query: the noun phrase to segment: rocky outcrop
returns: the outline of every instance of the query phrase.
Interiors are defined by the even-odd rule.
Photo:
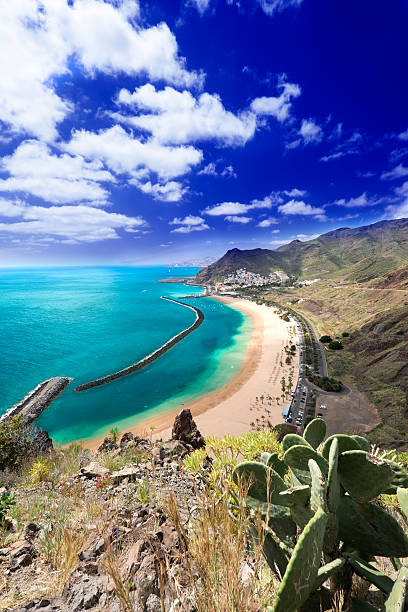
[[[54,449],[52,440],[49,435],[45,430],[41,430],[34,438],[29,445],[28,454],[33,457],[51,453]]]
[[[205,440],[199,431],[195,422],[189,409],[183,409],[176,417],[172,431],[172,439],[180,441],[186,444],[193,449],[201,448],[205,446]]]

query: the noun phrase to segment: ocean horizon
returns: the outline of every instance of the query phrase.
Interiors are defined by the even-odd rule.
[[[251,320],[240,312],[211,298],[197,298],[184,300],[202,309],[205,318],[201,326],[145,369],[105,385],[79,393],[73,391],[78,385],[128,366],[150,353],[194,321],[194,312],[179,305],[161,300],[160,295],[176,298],[203,293],[201,288],[176,283],[162,284],[156,281],[169,277],[194,275],[199,268],[170,268],[162,266],[135,267],[129,266],[91,266],[85,267],[14,268],[0,269],[0,315],[2,321],[0,383],[0,415],[42,381],[55,376],[73,377],[73,381],[66,390],[37,420],[38,427],[47,430],[55,442],[63,444],[74,440],[101,437],[115,424],[122,430],[155,415],[181,406],[225,385],[238,371],[244,359],[251,330]]]

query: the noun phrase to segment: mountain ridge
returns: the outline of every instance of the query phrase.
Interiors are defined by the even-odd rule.
[[[290,275],[300,279],[319,277],[334,278],[342,276],[346,280],[353,280],[359,282],[366,282],[385,275],[402,266],[408,264],[408,219],[380,220],[375,223],[354,228],[342,227],[331,231],[305,242],[295,240],[274,250],[260,248],[245,250],[236,248],[228,250],[221,258],[198,273],[196,277],[197,282],[205,284],[222,280],[226,276],[241,267],[255,273],[265,274],[280,269]]]

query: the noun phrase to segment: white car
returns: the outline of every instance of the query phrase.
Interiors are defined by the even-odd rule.
[[[327,406],[325,405],[320,405],[320,409],[327,410]]]

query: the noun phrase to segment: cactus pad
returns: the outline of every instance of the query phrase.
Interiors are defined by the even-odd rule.
[[[310,447],[309,443],[302,437],[296,434],[288,434],[283,438],[282,442],[282,446],[283,452],[287,451],[291,446],[298,445],[303,445],[307,447]]]
[[[315,449],[320,445],[324,438],[326,434],[326,424],[324,420],[319,418],[316,418],[309,423],[306,427],[303,436],[306,441]]]
[[[398,488],[397,491],[397,496],[399,504],[406,518],[408,519],[408,489],[404,488]]]
[[[326,488],[325,481],[323,477],[322,473],[317,463],[314,459],[310,459],[308,463],[312,479],[311,495],[310,500],[310,506],[315,513],[320,507],[322,510],[326,510],[325,488]]]
[[[278,453],[274,452],[275,453],[271,453],[263,452],[260,459],[266,466],[273,468],[283,479],[287,471],[287,466],[283,460],[279,458]]]
[[[379,589],[388,595],[393,587],[393,580],[372,565],[353,554],[349,554],[347,558],[350,564],[358,575],[372,583]]]
[[[406,606],[406,601],[408,581],[408,567],[402,566],[398,574],[392,590],[390,594],[385,603],[385,612],[403,612],[407,609]]]
[[[393,517],[380,507],[370,502],[365,504],[357,504],[349,495],[340,498],[337,515],[339,520],[339,537],[346,544],[363,554],[368,554],[376,556],[399,557],[408,557],[408,539],[398,522]]]
[[[365,438],[361,436],[357,435],[352,435],[351,437],[357,442],[361,449],[367,452],[370,452],[370,445],[369,441]]]
[[[351,436],[344,434],[336,434],[329,437],[325,442],[322,450],[322,454],[324,458],[328,460],[329,456],[330,447],[334,439],[338,439],[339,450],[339,454],[351,450],[361,450],[361,448],[357,441]]]
[[[336,438],[330,446],[329,457],[329,469],[327,481],[327,487],[326,492],[328,508],[330,512],[336,512],[340,497],[340,487],[338,475],[338,440]]]
[[[328,463],[322,456],[309,446],[300,445],[291,446],[284,454],[284,460],[291,468],[300,469],[298,470],[308,471],[309,467],[308,463],[310,459],[315,460],[323,474],[327,475],[328,471]]]
[[[279,498],[281,498],[281,505],[290,507],[296,505],[301,506],[305,506],[308,504],[310,497],[310,487],[307,485],[301,485],[296,487],[292,487],[286,490],[279,493]]]
[[[362,450],[347,451],[340,455],[339,460],[338,470],[340,482],[345,489],[357,502],[362,503],[373,499],[386,490],[390,484],[393,477],[393,472],[389,465],[383,460]]]
[[[273,608],[274,612],[295,612],[308,598],[312,592],[316,581],[321,558],[324,534],[327,520],[327,516],[322,510],[318,510],[306,526],[301,535],[294,550],[276,597],[275,603]]]
[[[283,480],[273,469],[266,467],[263,463],[248,461],[240,464],[234,469],[233,476],[234,482],[238,482],[240,478],[244,478],[249,483],[248,494],[252,501],[266,503],[276,503],[273,499],[280,491],[284,490],[288,487]]]

